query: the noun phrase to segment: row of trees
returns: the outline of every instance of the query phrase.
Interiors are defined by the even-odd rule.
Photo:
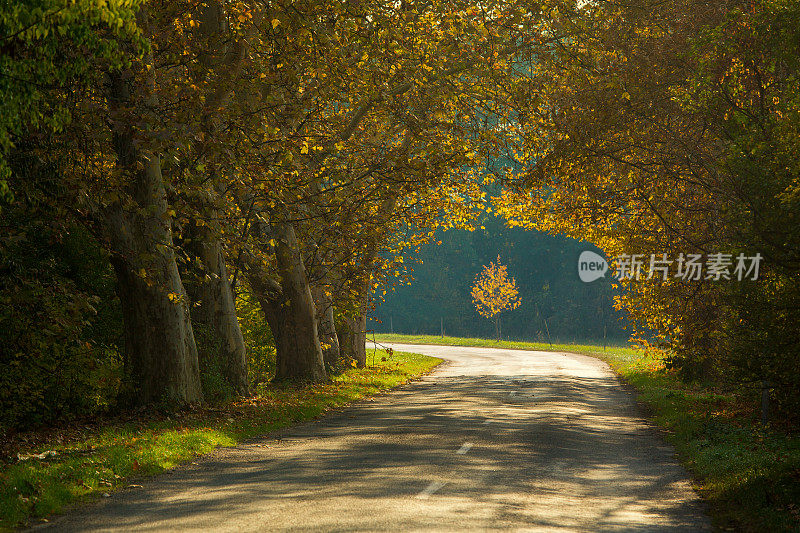
[[[171,406],[203,401],[202,376],[214,372],[236,395],[248,392],[246,349],[237,316],[237,291],[249,291],[269,325],[277,353],[275,379],[323,380],[347,358],[363,366],[366,311],[376,284],[390,285],[404,270],[403,256],[428,240],[437,228],[467,224],[483,196],[475,178],[483,161],[499,150],[501,136],[495,126],[506,113],[496,94],[512,81],[508,65],[537,45],[534,14],[511,1],[478,7],[468,2],[259,2],[253,1],[27,0],[0,9],[0,181],[3,198],[0,214],[0,291],[4,403],[10,406],[37,387],[21,388],[20,372],[43,380],[71,365],[78,371],[101,353],[120,351],[136,404],[163,402]],[[119,299],[120,332],[93,317],[115,292]],[[88,283],[84,273],[90,262],[104,283]]]
[[[514,224],[562,233],[598,244],[611,258],[624,254],[667,254],[674,260],[681,254],[728,254],[721,257],[763,256],[760,279],[739,282],[703,276],[699,281],[677,277],[674,263],[668,276],[625,280],[619,303],[629,310],[644,338],[654,338],[671,353],[670,363],[690,376],[720,378],[730,383],[772,387],[786,413],[795,413],[800,397],[800,289],[798,156],[800,4],[791,0],[735,0],[711,3],[688,0],[675,2],[588,2],[579,7],[567,1],[551,12],[548,31],[563,36],[508,97],[527,112],[518,125],[526,149],[511,154],[527,169],[495,203]]]
[[[237,296],[247,291],[269,325],[277,353],[275,379],[325,380],[345,357],[364,365],[365,316],[376,285],[391,286],[404,271],[404,255],[429,240],[434,230],[467,224],[484,197],[480,183],[497,178],[507,187],[495,199],[495,209],[513,223],[590,240],[609,253],[762,253],[766,265],[760,281],[736,283],[671,279],[629,280],[621,300],[649,337],[655,332],[683,371],[700,375],[722,370],[730,378],[771,383],[785,406],[798,399],[798,227],[798,3],[788,0],[585,2],[549,0],[533,6],[525,2],[277,1],[28,0],[0,7],[0,333],[0,400],[15,407],[43,381],[70,368],[76,373],[120,352],[135,402],[180,405],[203,400],[203,376],[214,374],[235,394],[248,390],[246,350],[237,313]]]

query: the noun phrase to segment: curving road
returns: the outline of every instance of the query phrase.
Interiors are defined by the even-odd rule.
[[[434,355],[447,360],[434,373],[393,392],[359,404],[321,420],[233,448],[223,449],[151,481],[142,489],[127,490],[51,523],[59,531],[450,531],[505,530],[555,532],[624,531],[702,531],[711,529],[702,505],[670,448],[640,415],[633,400],[604,363],[590,357],[568,354],[481,348],[393,345],[394,349]]]

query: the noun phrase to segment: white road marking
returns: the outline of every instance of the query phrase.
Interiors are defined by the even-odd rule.
[[[473,446],[472,443],[465,443],[455,452],[458,454],[466,454],[471,448]]]
[[[443,482],[433,481],[422,491],[417,495],[417,499],[427,499],[434,493],[443,487],[446,484]]]

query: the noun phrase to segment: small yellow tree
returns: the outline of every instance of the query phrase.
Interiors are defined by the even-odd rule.
[[[501,339],[501,332],[500,313],[515,309],[521,304],[518,294],[518,290],[514,278],[509,277],[506,266],[502,265],[498,256],[497,261],[483,267],[483,271],[477,275],[471,291],[472,299],[477,311],[481,316],[494,321],[497,340]]]

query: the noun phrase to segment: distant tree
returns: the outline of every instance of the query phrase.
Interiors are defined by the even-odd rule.
[[[520,305],[519,293],[515,280],[508,275],[507,267],[501,264],[499,254],[496,262],[490,262],[477,277],[471,291],[473,302],[479,314],[484,317],[494,321],[496,337],[499,341],[501,335],[500,313],[515,309]]]

